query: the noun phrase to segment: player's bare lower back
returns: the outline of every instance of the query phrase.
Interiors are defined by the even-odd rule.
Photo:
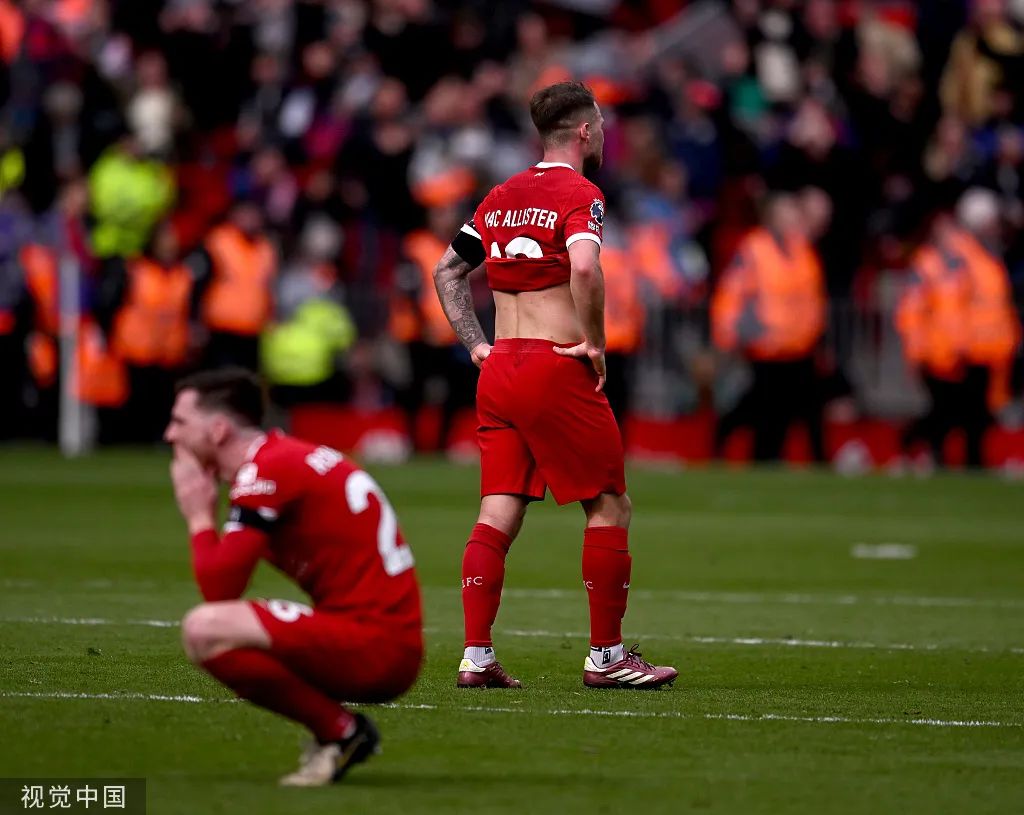
[[[495,337],[500,339],[511,338],[533,338],[550,340],[555,343],[576,343],[582,341],[583,333],[577,317],[574,303],[568,283],[541,290],[515,293],[493,291],[496,309]]]

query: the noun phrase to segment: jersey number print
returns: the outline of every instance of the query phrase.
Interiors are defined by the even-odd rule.
[[[369,508],[369,495],[376,496],[380,509],[380,519],[378,524],[377,537],[378,550],[382,559],[385,571],[390,576],[396,576],[409,569],[415,564],[411,549],[398,541],[398,526],[396,514],[380,488],[368,474],[362,471],[354,471],[347,479],[345,485],[346,498],[352,514],[360,514]]]

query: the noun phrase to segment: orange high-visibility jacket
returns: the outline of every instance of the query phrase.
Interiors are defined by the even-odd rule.
[[[273,306],[272,283],[277,271],[277,260],[274,248],[265,237],[250,240],[231,224],[225,224],[214,229],[207,238],[205,246],[212,263],[212,279],[203,297],[202,318],[207,327],[214,331],[249,336],[257,336],[271,319]]]
[[[962,375],[963,354],[967,337],[967,310],[969,295],[969,281],[961,259],[930,244],[919,248],[912,260],[912,277],[899,302],[896,314],[896,326],[903,339],[904,353],[909,362],[935,377],[954,380]]]
[[[1010,361],[1021,338],[1020,322],[1013,306],[1008,273],[1002,261],[985,249],[975,237],[966,231],[958,230],[947,243],[947,248],[962,259],[969,282],[969,295],[967,304],[965,357],[968,363],[980,365],[1000,365]]]
[[[25,279],[26,285],[35,306],[33,330],[28,334],[27,343],[29,368],[36,383],[43,388],[52,386],[56,381],[58,369],[58,357],[57,338],[59,330],[59,274],[57,258],[52,249],[38,244],[27,244],[19,251],[19,260]]]
[[[408,235],[403,242],[403,253],[417,268],[421,276],[418,298],[414,303],[409,297],[395,296],[392,301],[389,331],[398,342],[407,343],[419,340],[434,346],[452,345],[457,342],[457,337],[446,317],[434,287],[433,270],[447,248],[447,244],[427,230],[418,230]]]
[[[643,278],[650,282],[659,295],[666,300],[674,300],[679,296],[682,287],[676,275],[670,251],[670,234],[668,229],[660,223],[636,224],[628,229],[629,248],[636,261],[636,266]]]
[[[34,330],[29,334],[27,345],[29,365],[34,378],[41,387],[51,387],[56,381],[59,363],[57,340],[60,331],[59,272],[57,256],[52,249],[36,244],[26,244],[19,253],[19,260],[25,276],[26,284],[35,304]],[[73,374],[72,388],[77,397],[84,402],[102,407],[117,407],[124,403],[128,394],[127,378],[122,363],[110,352],[99,326],[88,317],[82,315],[79,319],[79,339],[76,351],[76,369]]]
[[[114,318],[111,331],[111,349],[121,359],[134,366],[156,366],[175,369],[185,363],[188,341],[190,299],[193,283],[189,269],[183,264],[166,268],[147,258],[139,258],[128,262],[128,278],[124,302]]]
[[[86,403],[102,407],[119,407],[127,400],[129,389],[126,370],[122,361],[109,350],[101,328],[93,321],[86,319],[81,323],[77,351],[77,368],[73,383],[73,387],[78,399]]]
[[[826,296],[820,263],[812,244],[800,235],[792,235],[779,239],[763,227],[752,231],[741,243],[736,256],[724,273],[713,295],[711,306],[712,336],[716,345],[723,350],[741,350],[751,359],[781,361],[796,359],[810,355],[823,333],[825,326]]]
[[[605,288],[605,327],[607,352],[629,354],[635,352],[641,344],[646,317],[640,290],[636,264],[631,253],[626,250],[605,245],[601,252],[601,266],[603,271]]]
[[[53,250],[38,244],[27,244],[19,251],[19,261],[25,277],[26,285],[35,305],[35,328],[51,336],[57,335],[59,323],[58,281],[59,277],[57,258]]]

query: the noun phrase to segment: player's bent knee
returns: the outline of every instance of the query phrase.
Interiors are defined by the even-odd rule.
[[[192,663],[199,664],[226,651],[241,648],[268,649],[271,644],[270,636],[249,603],[242,601],[224,601],[201,604],[190,611],[182,621],[182,637],[184,649]]]
[[[182,620],[182,639],[184,648],[187,655],[192,662],[198,664],[210,657],[223,643],[223,635],[219,612],[212,604],[205,603],[191,609]]]
[[[201,661],[207,623],[205,622],[206,614],[206,605],[201,605],[193,608],[184,615],[181,624],[181,630],[182,644],[186,654],[190,660],[195,663]]]

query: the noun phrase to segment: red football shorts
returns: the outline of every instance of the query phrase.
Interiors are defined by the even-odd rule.
[[[270,653],[297,674],[336,700],[358,702],[381,702],[395,698],[410,688],[417,678],[422,661],[423,645],[419,626],[396,627],[382,622],[358,620],[349,616],[311,608],[293,601],[261,599],[249,602],[271,639]]]
[[[604,392],[596,392],[597,376],[588,359],[558,356],[553,350],[554,342],[534,339],[498,339],[482,368],[477,391],[478,441],[481,453],[481,494],[515,494],[542,500],[548,487],[559,504],[591,499],[603,493],[622,494],[626,491],[623,447],[619,429]]]

